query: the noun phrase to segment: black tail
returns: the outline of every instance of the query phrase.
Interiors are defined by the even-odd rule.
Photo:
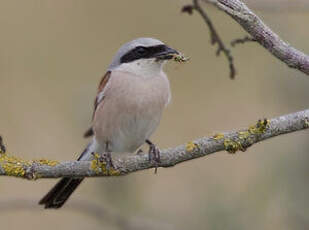
[[[77,179],[69,178],[63,178],[42,198],[39,202],[40,205],[44,205],[46,209],[51,208],[57,209],[63,206],[63,205],[68,199],[78,186],[83,180],[84,178]]]
[[[42,205],[47,209],[52,208],[56,209],[61,208],[75,190],[83,180],[85,178],[74,178],[66,177],[62,179],[39,201],[39,204]],[[78,159],[80,161],[83,156],[88,154],[88,151],[91,144],[89,144],[82,154],[80,156]]]

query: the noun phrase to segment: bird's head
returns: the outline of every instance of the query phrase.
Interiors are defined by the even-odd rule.
[[[109,70],[119,70],[124,71],[131,72],[137,75],[141,75],[144,77],[151,76],[160,73],[166,61],[171,59],[179,52],[169,47],[162,42],[156,39],[152,38],[139,38],[125,44],[119,49],[114,58],[110,66],[109,65]]]

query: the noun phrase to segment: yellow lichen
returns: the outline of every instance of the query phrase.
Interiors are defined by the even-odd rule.
[[[53,166],[57,165],[59,163],[56,161],[48,160],[44,159],[29,161],[18,158],[17,157],[8,155],[8,154],[4,153],[0,154],[0,165],[8,176],[22,177],[26,177],[29,179],[35,179],[39,177],[39,176],[34,173],[31,173],[30,167],[34,164],[44,165]]]
[[[248,130],[251,134],[261,134],[265,132],[269,126],[270,122],[269,120],[265,119],[264,120],[260,120],[255,124],[257,125],[250,126]]]
[[[8,176],[23,177],[25,175],[25,171],[23,165],[19,164],[15,164],[7,163],[1,165],[4,170],[7,176],[8,174]]]
[[[11,176],[20,177],[24,177],[26,173],[25,168],[31,164],[27,161],[25,161],[16,157],[10,156],[4,153],[0,155],[0,164],[4,171],[5,171],[6,175]]]
[[[240,150],[244,152],[246,150],[239,141],[235,141],[227,138],[227,139],[224,140],[224,146],[226,151],[233,154]]]
[[[225,139],[224,142],[224,146],[226,151],[233,154],[234,153],[235,153],[239,150],[239,146],[238,146],[237,142],[234,141],[230,139]]]
[[[93,154],[94,156],[94,160],[91,161],[91,169],[97,173],[98,175],[100,172],[99,159],[100,157],[98,153]]]
[[[214,135],[213,138],[213,139],[218,140],[223,139],[224,138],[224,134],[220,133],[218,133]]]
[[[186,146],[186,152],[189,152],[190,153],[196,150],[197,148],[198,150],[198,145],[191,141],[187,143]]]
[[[32,162],[37,163],[41,165],[45,165],[53,167],[57,165],[58,164],[60,163],[58,161],[43,159],[38,159],[40,160],[36,160]]]
[[[247,139],[250,135],[249,131],[242,131],[238,132],[239,136],[238,134],[239,139]]]
[[[90,166],[93,171],[95,171],[96,174],[101,174],[105,175],[116,176],[120,175],[120,171],[117,170],[112,167],[111,167],[108,169],[107,170],[106,162],[102,160],[99,154],[97,153],[95,153],[94,156],[94,160],[91,161],[91,166]]]
[[[262,120],[259,120],[256,124],[249,127],[248,130],[240,131],[237,133],[238,135],[232,139],[226,138],[224,141],[224,146],[226,151],[230,153],[235,153],[240,150],[241,151],[245,151],[247,147],[253,144],[256,137],[257,136],[266,132],[269,127],[270,123],[270,121],[266,119]]]
[[[238,136],[233,140],[228,138],[224,140],[224,145],[226,150],[230,153],[235,153],[240,150],[241,151],[245,151],[246,149],[247,148],[243,146],[249,146],[253,143],[254,137],[255,135],[259,135],[265,133],[268,127],[269,127],[270,121],[266,119],[262,120],[259,120],[256,124],[249,127],[248,130],[238,132]]]

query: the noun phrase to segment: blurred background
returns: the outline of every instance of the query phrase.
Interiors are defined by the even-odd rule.
[[[189,15],[180,13],[181,7],[191,1],[180,0],[132,1],[68,0],[63,1],[41,0],[0,0],[0,105],[0,132],[4,139],[9,152],[26,159],[48,158],[62,161],[76,159],[88,142],[82,136],[90,124],[97,86],[117,49],[124,43],[140,36],[155,37],[191,57],[191,61],[185,64],[171,63],[165,67],[170,80],[173,96],[172,102],[164,114],[160,126],[152,138],[161,148],[172,147],[203,136],[247,126],[264,117],[269,118],[309,108],[309,78],[300,72],[290,69],[257,44],[248,43],[232,49],[237,71],[236,79],[230,81],[228,65],[225,57],[215,57],[216,48],[210,45],[208,29],[198,14]],[[124,223],[133,219],[139,224],[151,224],[146,229],[265,229],[304,229],[309,227],[308,175],[309,171],[309,157],[308,130],[278,137],[258,144],[244,152],[233,155],[222,152],[184,163],[168,169],[160,169],[156,176],[152,170],[144,171],[117,178],[90,178],[85,181],[61,210],[44,210],[36,203],[57,181],[52,179],[40,180],[33,182],[3,176],[0,181],[0,221],[2,229],[58,229],[129,229]],[[308,37],[309,1],[264,1],[252,0],[247,3],[267,24],[285,40],[305,53],[309,53]],[[226,15],[215,8],[205,5],[219,33],[227,45],[232,39],[245,37],[243,29]],[[110,220],[108,212],[115,213],[114,220]],[[99,215],[97,210],[104,209],[104,215]]]

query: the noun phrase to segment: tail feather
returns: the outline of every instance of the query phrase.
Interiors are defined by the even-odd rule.
[[[85,178],[74,178],[67,177],[63,178],[39,201],[40,206],[41,205],[45,205],[43,206],[47,209],[52,208],[56,209],[61,208],[75,190],[83,180]],[[91,145],[92,143],[91,142],[77,160],[87,160],[92,151]]]
[[[83,180],[85,178],[72,179],[74,178],[63,178],[39,201],[39,204],[44,206],[46,209],[53,208],[57,209],[63,206],[63,205],[68,199],[78,186]]]

